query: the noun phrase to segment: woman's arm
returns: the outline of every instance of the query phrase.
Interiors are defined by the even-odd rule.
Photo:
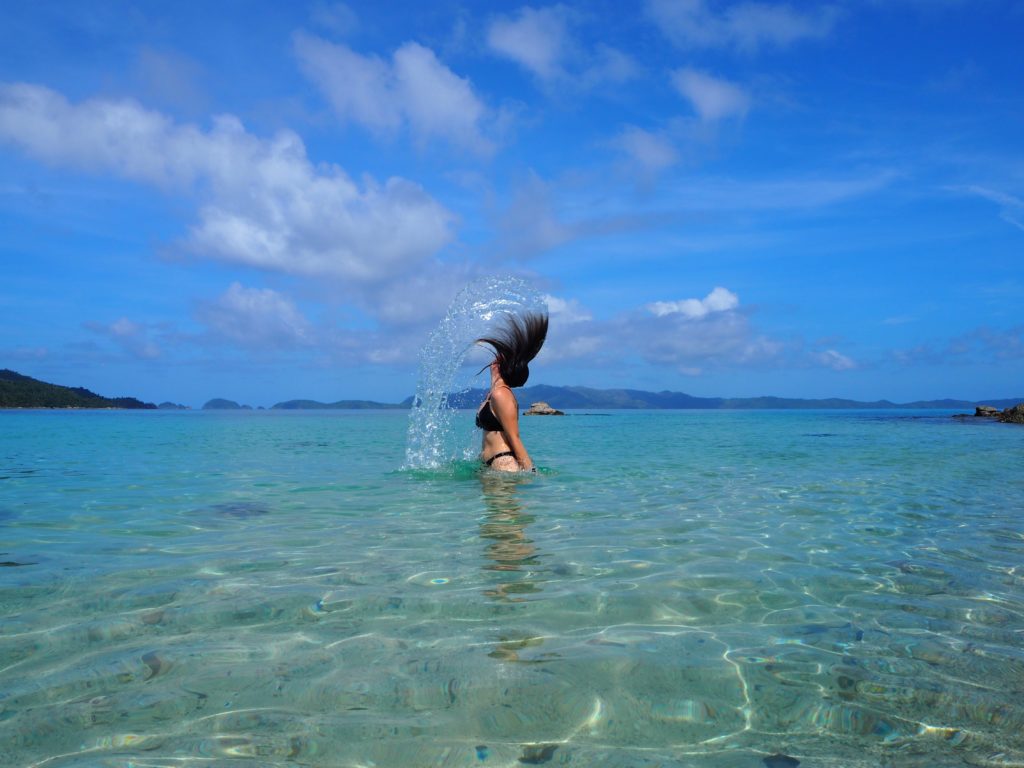
[[[517,403],[511,390],[503,387],[492,391],[491,397],[491,407],[501,423],[503,436],[509,447],[513,452],[522,470],[531,470],[534,466],[519,435],[518,412]]]

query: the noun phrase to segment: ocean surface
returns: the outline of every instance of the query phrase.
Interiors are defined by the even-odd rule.
[[[1024,766],[1024,427],[950,419],[950,412],[886,411],[771,412],[673,411],[583,413],[522,419],[524,439],[541,471],[535,475],[498,476],[462,459],[435,469],[406,469],[407,412],[276,412],[9,411],[0,413],[0,761],[6,767],[340,766],[365,768],[579,766],[746,768]],[[471,413],[454,416],[457,439],[475,449]]]

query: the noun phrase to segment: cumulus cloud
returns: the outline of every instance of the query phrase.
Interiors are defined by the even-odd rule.
[[[177,122],[133,102],[96,99],[74,104],[48,88],[27,84],[4,84],[0,86],[0,141],[15,145],[28,154],[52,164],[119,176],[130,180],[205,195],[198,220],[185,240],[186,247],[200,255],[269,270],[316,276],[331,276],[361,283],[377,282],[424,261],[451,240],[452,214],[412,181],[394,177],[382,182],[364,177],[361,188],[336,165],[312,165],[299,136],[286,130],[267,140],[251,135],[235,116],[218,116],[209,130]]]
[[[744,314],[730,309],[710,312],[694,317],[679,311],[662,315],[636,315],[631,318],[628,333],[631,348],[637,350],[645,360],[651,363],[670,366],[688,375],[696,375],[709,368],[745,367],[755,365],[766,365],[779,358],[785,349],[785,345],[756,332]]]
[[[442,63],[431,50],[415,42],[408,42],[397,49],[389,61],[373,55],[362,55],[345,46],[304,34],[297,34],[294,41],[295,51],[304,72],[321,90],[340,119],[360,124],[375,133],[389,135],[406,126],[416,140],[423,143],[437,138],[480,153],[490,152],[494,145],[483,135],[481,127],[488,110],[475,93],[469,80],[458,76]]]
[[[786,345],[755,332],[745,314],[739,311],[739,297],[724,287],[716,287],[702,299],[693,298],[674,301],[658,301],[646,305],[647,315],[634,314],[629,321],[630,345],[649,362],[671,366],[688,375],[696,375],[709,367],[725,367],[764,364],[779,357]]]
[[[235,281],[217,300],[201,303],[197,310],[197,318],[208,327],[213,334],[247,347],[268,348],[285,348],[298,345],[307,345],[313,342],[313,328],[289,298],[271,289],[246,288]]]
[[[747,92],[735,84],[695,69],[684,68],[672,72],[672,81],[677,91],[690,102],[702,121],[707,122],[714,122],[731,117],[743,117],[748,111],[750,104],[750,97]]]
[[[607,320],[596,320],[574,300],[547,297],[552,316],[551,330],[544,354],[546,362],[584,360],[590,365],[621,368],[642,361],[651,365],[671,368],[686,375],[698,375],[707,370],[771,365],[782,361],[794,346],[771,338],[757,331],[745,313],[741,312],[737,296],[725,288],[717,288],[703,299],[692,299],[673,302],[656,302]],[[559,317],[554,308],[562,309],[562,301],[572,321]]]
[[[592,87],[607,83],[623,83],[636,76],[639,69],[630,56],[604,43],[588,51],[572,35],[571,26],[576,17],[571,10],[560,4],[538,9],[526,6],[514,14],[495,18],[487,30],[487,44],[494,53],[518,64],[544,83],[571,82],[583,87]]]
[[[744,2],[731,4],[719,10],[722,4],[698,0],[648,0],[647,13],[667,38],[680,47],[731,48],[746,53],[753,53],[764,47],[784,48],[802,40],[823,38],[830,33],[839,17],[839,11],[836,5],[819,5],[808,11],[805,7],[798,8],[782,3]]]
[[[690,319],[698,319],[714,313],[725,312],[735,309],[739,306],[739,300],[736,294],[723,287],[715,287],[705,298],[701,299],[690,298],[677,301],[659,301],[647,305],[648,310],[657,317],[678,314]]]

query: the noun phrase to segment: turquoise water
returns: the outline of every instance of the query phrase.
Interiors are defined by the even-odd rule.
[[[403,471],[408,416],[401,412],[32,412],[0,412],[0,624],[0,764],[7,766],[625,766],[643,768],[682,766],[1020,766],[1024,752],[1024,427],[957,422],[944,412],[616,412],[523,419],[524,437],[542,472],[525,478],[492,475],[465,461],[437,470]],[[458,413],[457,432],[472,447],[471,414]]]

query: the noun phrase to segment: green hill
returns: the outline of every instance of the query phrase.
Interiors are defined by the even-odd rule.
[[[107,398],[81,387],[68,387],[47,383],[3,368],[0,372],[0,408],[83,408],[156,409],[155,405],[129,397]]]

